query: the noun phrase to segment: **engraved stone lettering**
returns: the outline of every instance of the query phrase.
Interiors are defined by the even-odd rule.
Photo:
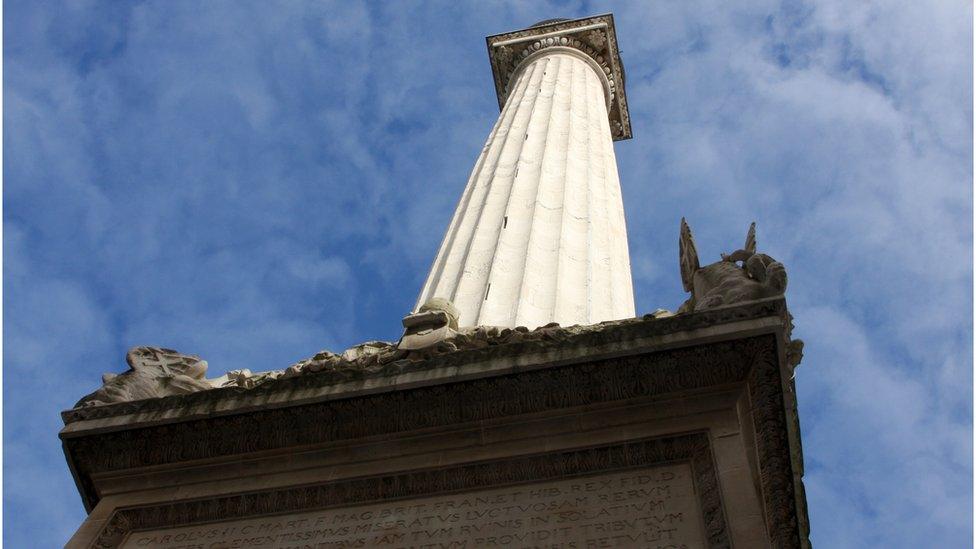
[[[657,548],[697,548],[706,546],[700,505],[689,464],[679,463],[633,471],[616,472],[521,486],[317,511],[274,517],[262,517],[225,523],[131,532],[123,543],[122,548],[157,547],[163,549],[231,549],[261,547],[284,549],[312,547],[321,548],[385,547],[404,549],[433,549],[486,547],[555,548],[575,549],[630,546]]]

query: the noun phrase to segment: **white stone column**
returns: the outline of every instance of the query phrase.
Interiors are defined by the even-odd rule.
[[[542,50],[524,60],[512,77],[506,102],[475,166],[419,298],[417,306],[436,296],[450,300],[458,308],[460,326],[485,325],[534,328],[555,321],[564,326],[633,317],[635,313],[625,223],[608,115],[611,89],[597,64],[580,51],[559,47]]]

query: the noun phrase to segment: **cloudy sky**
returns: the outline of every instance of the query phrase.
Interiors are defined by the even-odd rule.
[[[749,222],[757,220],[760,249],[785,263],[791,279],[787,297],[807,354],[797,374],[813,543],[820,547],[950,547],[970,544],[972,528],[972,103],[972,6],[968,1],[605,2],[383,2],[29,2],[4,2],[3,217],[3,540],[13,547],[59,547],[85,517],[57,439],[59,412],[99,385],[101,373],[122,371],[128,347],[151,344],[202,355],[215,376],[236,368],[280,369],[323,348],[338,351],[363,340],[398,338],[401,318],[411,308],[475,159],[498,113],[483,37],[550,18],[615,13],[635,138],[615,144],[627,217],[638,313],[677,307],[683,300],[677,265],[678,221],[689,218],[704,262],[741,245]]]

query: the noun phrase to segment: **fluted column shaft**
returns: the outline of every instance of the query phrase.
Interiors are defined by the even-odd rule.
[[[633,294],[623,208],[608,118],[604,81],[594,65],[572,52],[554,51],[527,61],[514,80],[506,103],[475,166],[418,301],[418,307],[432,297],[449,298],[459,310],[461,326],[487,325],[536,327],[555,321],[562,325],[585,324],[634,316]]]

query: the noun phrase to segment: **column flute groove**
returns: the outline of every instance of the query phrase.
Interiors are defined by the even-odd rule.
[[[580,98],[579,89],[587,90],[586,66],[576,63],[574,68],[570,99],[570,111],[565,176],[563,180],[563,207],[561,224],[557,244],[557,258],[555,280],[555,295],[562,296],[553,307],[553,318],[571,319],[573,323],[584,322],[588,315],[587,307],[588,293],[587,269],[578,269],[580,262],[585,265],[588,252],[588,242],[579,240],[577,232],[580,220],[584,222],[584,228],[588,228],[590,221],[587,210],[585,170],[580,170],[579,164],[588,163],[590,154],[572,154],[582,148],[589,153],[589,142],[580,139],[581,129],[584,136],[588,130],[589,106],[590,101],[584,92]]]
[[[528,232],[520,256],[520,266],[517,278],[517,285],[513,295],[517,297],[514,302],[514,309],[511,320],[516,326],[528,324],[520,315],[523,306],[529,300],[524,291],[526,278],[529,273],[529,258],[533,251],[534,237],[538,229],[538,223],[545,223],[540,217],[540,193],[546,180],[545,173],[552,150],[550,146],[552,139],[553,119],[557,112],[555,108],[558,97],[559,83],[561,73],[566,60],[560,56],[554,56],[552,60],[557,62],[550,88],[548,112],[544,118],[546,122],[543,132],[545,136],[543,140],[539,157],[537,170],[533,172],[535,176],[533,193],[534,197],[531,203],[531,215],[529,219]],[[532,270],[538,267],[533,264]]]
[[[527,112],[527,118],[524,131],[518,132],[521,137],[518,141],[518,150],[513,163],[514,169],[504,204],[501,210],[502,219],[509,215],[510,204],[518,182],[518,171],[522,164],[522,160],[528,133],[535,110],[541,96],[541,89],[534,92],[532,104],[528,111],[522,111],[521,107],[519,112]],[[484,279],[484,283],[481,287],[482,298],[475,303],[476,307],[473,313],[473,324],[484,324],[482,311],[487,300],[487,289],[494,266],[498,250],[502,241],[502,230],[500,222],[495,228],[486,228],[486,232],[494,234],[494,242]],[[536,90],[536,86],[542,86],[550,62],[546,61],[530,68],[534,69],[533,74],[543,72],[537,80],[525,80],[526,89]]]
[[[455,301],[462,319],[474,325],[478,323],[480,310],[487,284],[487,271],[484,277],[475,278],[471,270],[471,250],[478,241],[475,233],[478,229],[489,230],[485,225],[485,214],[493,191],[498,194],[495,184],[497,180],[498,168],[505,154],[513,148],[513,134],[518,135],[518,151],[515,155],[514,165],[517,166],[524,143],[521,130],[513,133],[513,129],[520,128],[517,122],[521,114],[526,111],[521,101],[517,105],[504,142],[492,167],[491,174],[486,184],[487,188],[482,206],[478,212],[476,225],[472,229],[472,236],[464,253],[459,271],[452,289],[451,300]],[[540,71],[537,66],[530,76],[524,80],[525,92],[530,94],[532,103],[527,112],[532,113],[538,100],[538,93],[530,93],[538,81],[535,77]],[[469,296],[460,295],[465,288],[464,276],[467,272],[471,281],[468,285],[473,285]],[[505,201],[506,207],[511,195],[511,189],[515,182],[514,174],[508,185]],[[493,256],[497,240],[497,236],[492,249]],[[485,283],[479,284],[482,279]],[[543,75],[539,75],[540,81]]]
[[[481,179],[484,162],[472,172],[464,192],[468,198],[466,202],[459,203],[456,215],[460,214],[457,225],[451,228],[449,241],[447,236],[442,244],[430,276],[418,300],[417,307],[441,291],[446,282],[454,280],[449,289],[450,294],[449,299],[454,299],[458,280],[463,270],[471,240],[470,235],[466,240],[464,249],[458,250],[454,244],[458,236],[465,233],[472,234],[476,228],[476,219],[472,222],[471,217],[478,217],[471,211],[473,198],[480,194],[479,215],[489,192],[497,160],[510,136],[510,126],[524,95],[525,87],[519,93],[513,94],[513,101],[507,103],[495,126],[482,154],[478,159],[483,159],[491,166],[492,174],[483,184]],[[452,272],[448,271],[452,256],[462,255]],[[500,130],[504,130],[501,146],[496,146],[495,140]],[[483,192],[478,192],[483,187]]]

